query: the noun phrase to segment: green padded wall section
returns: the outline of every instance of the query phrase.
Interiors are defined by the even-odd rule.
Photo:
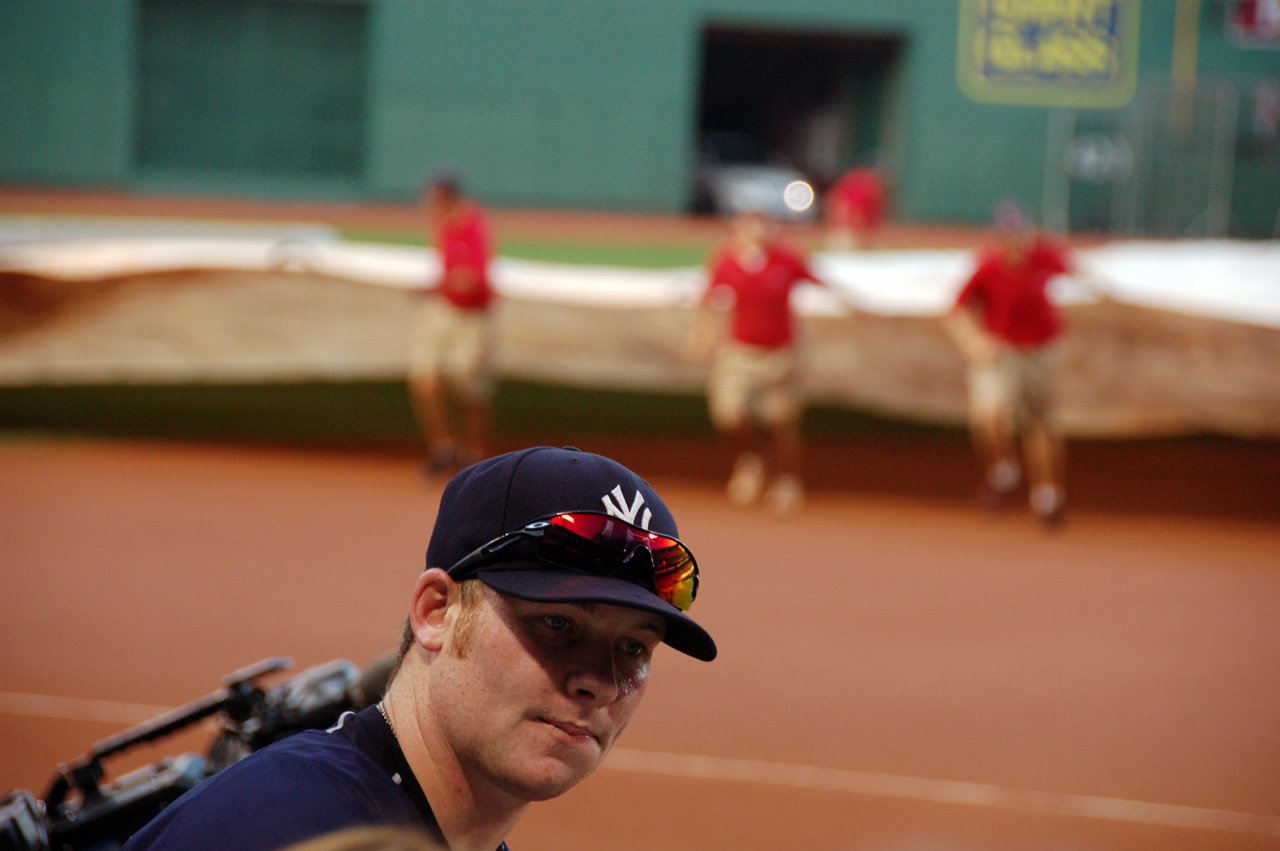
[[[366,92],[366,8],[361,4],[287,2],[283,0],[142,0],[141,9],[139,124],[136,162],[138,167],[238,173],[333,175],[362,175]]]
[[[132,59],[134,40],[134,8],[131,0],[0,0],[0,158],[0,178],[57,184],[115,184],[124,182],[129,171],[133,96]]]

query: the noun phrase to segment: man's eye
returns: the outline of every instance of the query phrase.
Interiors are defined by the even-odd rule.
[[[642,642],[634,640],[628,640],[621,643],[620,648],[626,655],[639,658],[648,654],[648,647]]]
[[[560,632],[567,630],[571,625],[569,619],[561,615],[544,615],[542,619],[544,623],[553,631]]]

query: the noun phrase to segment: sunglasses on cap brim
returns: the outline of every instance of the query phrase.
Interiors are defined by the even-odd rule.
[[[696,596],[698,585],[698,569],[692,553],[686,545],[675,538],[648,531],[602,512],[577,511],[556,514],[532,521],[520,529],[500,536],[479,547],[446,570],[453,579],[461,581],[483,568],[500,568],[502,563],[520,559],[523,546],[538,560],[570,572],[594,576],[619,578],[644,587],[680,611],[687,611]]]

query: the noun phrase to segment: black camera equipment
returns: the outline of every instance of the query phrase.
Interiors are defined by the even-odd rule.
[[[337,660],[309,669],[266,689],[256,680],[291,666],[289,658],[269,658],[226,676],[222,689],[93,745],[86,755],[58,767],[57,774],[42,802],[23,789],[0,798],[0,851],[114,851],[170,803],[203,780],[273,742],[303,730],[328,728],[345,712],[362,709],[380,699],[395,660],[392,653],[373,661],[363,673],[349,661]],[[192,753],[166,758],[104,784],[103,760],[142,743],[154,741],[216,714],[220,725],[206,755]]]

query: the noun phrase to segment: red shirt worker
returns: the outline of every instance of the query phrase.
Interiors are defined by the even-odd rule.
[[[1016,205],[1006,201],[997,209],[993,243],[979,251],[974,270],[960,291],[946,320],[947,328],[969,363],[970,428],[974,446],[985,474],[979,501],[993,507],[1021,484],[1023,460],[1028,471],[1030,504],[1037,517],[1051,526],[1061,520],[1064,501],[1063,478],[1063,444],[1053,421],[1054,373],[1060,353],[1057,344],[1066,326],[1047,289],[1055,276],[1072,273],[1076,267],[1070,249],[1037,233]]]
[[[879,169],[872,167],[861,167],[848,171],[832,185],[826,196],[827,242],[829,247],[841,249],[874,247],[887,209],[887,192]]]
[[[800,421],[803,409],[795,320],[790,301],[793,290],[803,282],[821,283],[813,274],[801,250],[778,239],[764,215],[749,212],[734,219],[729,238],[712,258],[697,331],[700,348],[706,348],[715,307],[728,308],[727,330],[715,350],[707,385],[709,412],[714,426],[734,442],[736,461],[726,489],[730,500],[739,506],[753,503],[763,495],[769,509],[780,514],[796,510],[802,501]],[[771,466],[773,477],[766,493]]]
[[[442,177],[433,181],[423,199],[432,223],[441,272],[435,287],[425,291],[426,297],[411,336],[408,379],[414,410],[428,448],[427,471],[441,474],[479,460],[486,455],[493,384],[493,305],[495,297],[490,278],[491,238],[486,215],[478,205],[464,198],[456,178]]]

